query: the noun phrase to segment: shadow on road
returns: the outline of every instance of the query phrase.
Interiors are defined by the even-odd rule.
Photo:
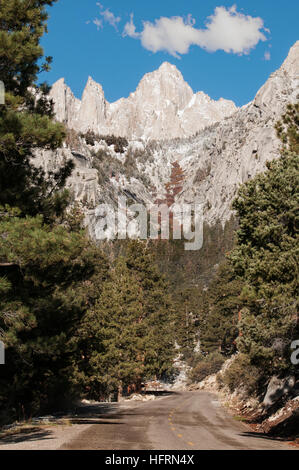
[[[254,438],[267,440],[271,441],[284,442],[289,442],[290,440],[289,438],[279,437],[274,436],[269,434],[257,432],[253,432],[247,431],[249,432],[244,432],[239,435],[245,437],[250,437]]]
[[[166,396],[172,396],[179,395],[179,392],[171,391],[158,391],[152,390],[154,391],[147,391],[142,393],[142,395],[148,395],[161,396],[161,397]]]
[[[15,431],[5,436],[0,439],[0,449],[2,445],[11,444],[15,444],[23,442],[42,440],[47,439],[51,439],[51,431],[33,427],[31,428],[27,428]]]
[[[115,404],[103,404],[75,407],[70,413],[54,413],[53,418],[49,424],[53,426],[58,425],[64,425],[61,420],[65,419],[74,424],[119,424],[116,422],[109,422],[113,417],[108,415],[114,413],[120,408]],[[51,428],[43,429],[43,425],[35,424],[23,427],[18,426],[14,429],[11,429],[7,434],[3,433],[2,436],[0,432],[0,447],[9,444],[16,444],[24,442],[30,442],[47,439],[48,440],[53,438],[53,432]]]
[[[158,403],[159,400],[149,401],[130,400],[117,403],[104,403],[84,404],[72,407],[67,413],[58,412],[53,414],[49,425],[58,425],[63,424],[60,420],[66,420],[73,425],[108,425],[109,428],[115,425],[120,429],[128,424],[123,419],[134,416],[138,417],[146,416],[149,412],[142,407],[143,404]],[[24,442],[32,442],[42,440],[49,440],[53,438],[53,433],[51,428],[43,428],[43,424],[38,423],[23,428],[18,427],[11,430],[8,434],[0,436],[0,447],[9,444],[16,444]],[[143,396],[152,395],[158,397],[176,396],[180,393],[169,391],[149,391],[141,393]],[[127,403],[129,405],[134,403],[135,405],[132,410],[130,406],[126,407]]]

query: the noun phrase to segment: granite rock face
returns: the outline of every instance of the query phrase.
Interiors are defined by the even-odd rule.
[[[74,97],[69,87],[61,79],[52,86],[51,97],[55,104],[55,110],[57,119],[76,131],[85,133],[89,130],[101,135],[106,134],[113,134],[131,139],[158,139],[182,137],[187,137],[235,112],[237,108],[232,101],[222,99],[215,101],[202,92],[194,94],[191,88],[184,80],[182,75],[175,66],[165,62],[158,70],[147,74],[141,80],[135,92],[130,94],[129,98],[123,98],[114,103],[108,103],[105,98],[103,88],[89,77],[81,101]]]
[[[296,378],[293,376],[289,376],[282,378],[276,377],[278,376],[273,376],[270,381],[267,388],[266,394],[263,401],[263,405],[266,409],[270,408],[285,395],[287,395],[295,388]]]
[[[80,113],[85,116],[85,130],[100,120],[107,122],[115,115],[127,121],[132,131],[128,149],[122,154],[116,153],[113,145],[108,146],[105,141],[96,142],[94,146],[87,145],[85,140],[78,137],[76,149],[69,145],[54,152],[42,152],[37,155],[36,163],[47,169],[53,169],[60,165],[64,158],[73,158],[77,166],[68,182],[76,200],[82,202],[86,215],[86,222],[92,236],[96,238],[97,215],[96,208],[100,203],[117,204],[118,195],[124,195],[135,201],[150,205],[165,198],[166,186],[169,182],[175,165],[179,165],[184,176],[180,190],[176,195],[176,202],[191,203],[196,199],[203,203],[205,221],[212,227],[217,220],[224,224],[232,215],[231,204],[240,185],[264,170],[266,162],[279,157],[280,142],[277,138],[274,126],[285,110],[288,103],[297,101],[299,92],[299,40],[291,49],[288,56],[280,69],[273,73],[252,102],[212,125],[207,125],[195,135],[183,138],[174,138],[197,112],[193,107],[198,102],[202,111],[206,102],[210,112],[213,104],[219,111],[219,104],[225,109],[230,106],[224,100],[215,104],[202,93],[194,94],[187,84],[182,86],[180,73],[171,64],[165,64],[157,71],[144,77],[135,93],[130,96],[122,109],[122,100],[112,105],[107,104],[101,87],[89,79],[88,88],[81,103],[74,98],[62,80],[54,84],[54,94],[60,97],[56,104],[57,119],[65,122],[72,128],[80,129]],[[144,134],[146,130],[135,126],[142,119],[148,119],[147,135],[160,135],[166,129],[167,140],[144,140],[135,136]],[[159,121],[153,116],[162,94],[173,98],[169,102],[163,101],[163,116]],[[149,82],[156,83],[157,97],[154,89],[150,91]],[[134,103],[144,100],[137,110]],[[97,156],[99,152],[104,156],[100,163]],[[162,121],[168,112],[172,117]],[[174,119],[175,111],[181,119]],[[147,92],[152,99],[145,100]],[[125,135],[125,125],[120,133]],[[116,128],[108,132],[116,134]],[[163,79],[170,74],[165,84]]]

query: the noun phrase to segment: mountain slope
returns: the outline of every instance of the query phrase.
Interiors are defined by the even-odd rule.
[[[257,173],[264,171],[266,161],[279,157],[280,143],[276,136],[274,126],[284,111],[287,104],[296,101],[299,93],[299,40],[291,49],[287,58],[280,69],[271,75],[268,81],[259,91],[253,101],[230,116],[188,138],[153,141],[131,140],[125,154],[118,154],[102,140],[95,142],[94,146],[87,145],[84,139],[80,138],[74,133],[74,139],[56,152],[42,152],[37,157],[36,162],[47,169],[53,169],[60,165],[64,158],[73,158],[76,164],[76,169],[68,183],[74,193],[74,198],[82,203],[85,209],[87,223],[92,236],[96,237],[97,217],[95,207],[102,202],[116,204],[118,195],[123,194],[136,201],[154,204],[156,200],[166,200],[166,185],[170,182],[174,164],[179,164],[184,177],[179,191],[175,197],[178,202],[192,202],[196,196],[203,203],[206,223],[212,226],[219,220],[223,226],[232,216],[231,204],[239,186]],[[70,122],[76,123],[75,112],[64,114],[67,109],[79,110],[80,103],[72,98],[68,89],[61,80],[56,87],[65,88],[58,111],[60,120],[63,117]],[[98,100],[92,103],[92,107],[101,117],[110,115],[106,102],[99,96],[101,88],[89,79],[89,86]],[[176,100],[183,108],[188,101],[192,92],[187,85]],[[137,92],[142,94],[148,78],[145,78]],[[172,92],[176,94],[174,74]],[[122,104],[115,103],[113,113]],[[84,110],[88,119],[88,106]],[[172,70],[172,66],[163,68]],[[180,80],[178,71],[177,80]]]

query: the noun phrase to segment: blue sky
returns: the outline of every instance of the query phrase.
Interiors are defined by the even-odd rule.
[[[42,40],[45,54],[53,56],[52,72],[40,76],[41,81],[47,81],[50,85],[63,76],[75,95],[80,98],[89,75],[104,87],[106,99],[111,103],[135,90],[144,73],[155,70],[165,61],[175,64],[194,91],[203,91],[215,99],[223,98],[232,99],[239,106],[250,101],[272,72],[279,68],[290,48],[298,38],[299,1],[293,0],[218,0],[152,0],[148,2],[137,0],[60,0],[49,9],[48,33]]]

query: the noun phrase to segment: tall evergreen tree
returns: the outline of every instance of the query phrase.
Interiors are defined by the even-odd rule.
[[[93,305],[99,293],[95,288],[97,283],[101,285],[106,269],[106,263],[98,249],[92,246],[82,231],[74,231],[70,233],[62,226],[51,227],[44,224],[41,216],[23,218],[10,216],[0,222],[0,260],[6,260],[1,269],[2,276],[0,284],[0,324],[1,338],[6,347],[6,365],[1,368],[0,391],[0,409],[10,409],[13,416],[20,417],[20,407],[28,415],[41,409],[46,409],[61,402],[69,396],[75,382],[73,365],[77,351],[77,331],[80,320],[85,311]]]
[[[205,312],[201,326],[201,348],[205,352],[219,351],[224,354],[229,355],[236,351],[235,341],[238,335],[238,331],[237,327],[241,305],[240,295],[243,285],[241,280],[237,279],[229,263],[225,262],[220,265],[213,280],[210,285],[206,294],[208,298],[208,307]]]
[[[291,353],[290,346],[293,339],[298,339],[298,257],[299,253],[298,242],[299,171],[299,105],[288,105],[287,112],[277,126],[277,131],[283,142],[280,158],[267,164],[268,170],[242,186],[234,205],[240,220],[240,228],[237,234],[237,245],[230,257],[236,275],[244,279],[245,285],[242,292],[242,319],[239,326],[241,334],[238,340],[239,349],[249,355],[253,364],[261,367],[269,373],[291,369],[290,357]]]
[[[86,395],[97,399],[113,393],[121,392],[123,388],[130,387],[138,391],[143,380],[154,378],[161,378],[172,370],[172,363],[175,351],[174,346],[175,341],[174,320],[171,301],[169,297],[167,284],[153,263],[152,258],[144,243],[131,240],[127,247],[125,256],[119,258],[116,263],[103,287],[102,293],[95,306],[87,311],[82,320],[79,330],[80,359],[78,363],[78,383],[86,384]]]
[[[41,213],[49,220],[59,216],[67,204],[67,192],[62,190],[66,180],[73,168],[73,164],[70,160],[60,169],[46,175],[43,170],[34,165],[34,152],[38,149],[54,149],[60,147],[65,134],[64,127],[60,124],[53,121],[53,104],[47,97],[48,87],[44,84],[37,87],[36,82],[39,72],[48,69],[51,59],[47,57],[45,64],[40,66],[39,62],[43,55],[43,51],[39,43],[42,36],[47,30],[47,15],[46,6],[54,4],[53,0],[28,1],[24,0],[0,0],[0,78],[5,86],[5,105],[0,105],[0,205],[5,206],[18,207],[25,214],[35,215]]]
[[[86,385],[87,394],[95,399],[117,392],[121,393],[124,387],[141,382],[143,375],[144,361],[143,342],[143,330],[144,326],[141,321],[143,316],[143,293],[134,276],[129,271],[123,259],[119,258],[107,281],[104,283],[102,293],[94,307],[87,312],[82,321],[79,331],[81,339],[80,346],[82,352],[81,361],[79,365],[79,376]]]
[[[194,351],[198,348],[200,337],[200,332],[202,320],[207,315],[206,302],[206,292],[198,287],[190,287],[180,290],[176,290],[173,295],[176,312],[175,318],[176,334],[176,340],[180,348],[180,353],[183,354],[184,359],[191,359],[194,355]]]
[[[52,5],[54,1],[32,0],[0,0],[0,78],[6,87],[5,105],[0,105],[0,316],[0,336],[6,347],[6,364],[1,368],[0,391],[0,409],[4,412],[8,409],[13,418],[29,414],[46,407],[69,395],[75,381],[74,372],[74,356],[77,350],[76,330],[83,313],[94,303],[106,269],[106,262],[100,252],[90,242],[80,227],[80,219],[76,210],[69,214],[65,213],[69,197],[63,186],[73,167],[73,162],[68,162],[55,172],[46,175],[43,170],[34,165],[34,151],[59,148],[66,133],[62,125],[53,121],[52,103],[47,98],[48,87],[44,85],[37,87],[36,82],[39,72],[48,68],[51,59],[46,58],[45,65],[38,66],[43,53],[39,40],[46,30],[47,15],[46,7]]]
[[[48,68],[51,58],[47,57],[45,62],[41,67],[38,62],[43,56],[43,50],[40,44],[40,39],[47,30],[47,23],[48,15],[46,9],[47,6],[51,6],[58,0],[0,0],[0,22],[1,26],[0,35],[0,72],[1,78],[4,82],[7,90],[15,95],[24,96],[28,94],[28,87],[35,83],[39,72]]]
[[[172,365],[175,352],[175,328],[174,305],[169,293],[169,287],[164,277],[160,273],[155,263],[152,255],[146,244],[139,241],[132,241],[128,242],[125,258],[127,266],[131,273],[133,273],[144,296],[144,303],[143,316],[141,320],[145,328],[144,329],[145,354],[144,359],[144,377],[149,378],[155,376],[160,378],[168,374],[172,371]]]

